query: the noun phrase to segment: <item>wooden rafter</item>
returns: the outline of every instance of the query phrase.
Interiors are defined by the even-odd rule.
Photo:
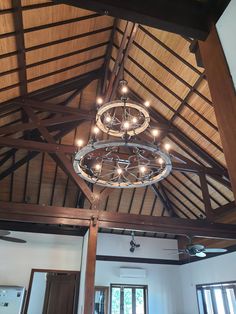
[[[115,89],[115,85],[117,85],[117,81],[119,80],[118,73],[121,66],[124,51],[127,44],[127,39],[129,35],[130,28],[132,25],[132,23],[128,22],[126,24],[125,32],[124,32],[120,46],[118,50],[117,58],[116,58],[115,62],[109,81],[107,89],[105,95],[105,99],[108,101],[114,97]]]
[[[157,197],[161,200],[162,203],[164,208],[169,212],[170,216],[177,217],[176,213],[174,212],[172,207],[168,199],[167,200],[167,196],[162,194],[159,189],[159,187],[158,187],[154,184],[150,187],[152,187],[152,189]]]

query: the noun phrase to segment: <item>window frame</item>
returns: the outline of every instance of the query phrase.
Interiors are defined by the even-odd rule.
[[[196,285],[196,294],[199,314],[201,313],[200,311],[200,307],[198,293],[200,290],[202,301],[202,303],[204,314],[207,314],[206,302],[205,301],[204,292],[202,291],[209,290],[210,292],[212,305],[214,313],[218,313],[216,302],[216,298],[214,292],[214,288],[220,288],[222,292],[222,296],[225,312],[225,313],[229,313],[229,303],[226,294],[226,288],[230,288],[234,290],[235,299],[236,301],[236,280],[232,280],[234,281],[219,282],[200,284]]]
[[[148,314],[148,287],[147,285],[139,284],[123,284],[111,283],[110,286],[110,314],[112,313],[112,289],[113,287],[117,287],[122,289],[123,288],[131,288],[132,290],[132,298],[133,296],[133,289],[138,288],[142,288],[144,292],[144,314]],[[131,311],[134,312],[134,309]],[[119,313],[122,314],[124,313]],[[132,314],[134,314],[133,312]],[[133,302],[132,303],[133,305]]]

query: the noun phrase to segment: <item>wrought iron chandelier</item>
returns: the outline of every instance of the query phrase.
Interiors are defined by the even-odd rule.
[[[120,91],[121,97],[119,100],[103,103],[102,97],[97,99],[98,108],[96,116],[96,124],[93,128],[91,137],[87,145],[83,147],[83,141],[78,139],[78,152],[76,153],[73,165],[77,174],[84,179],[92,183],[107,187],[116,188],[133,188],[146,186],[157,182],[168,176],[172,168],[171,159],[169,153],[169,146],[168,144],[162,149],[157,139],[158,138],[159,130],[150,126],[149,102],[143,104],[130,101],[127,96],[128,92],[127,80],[120,80]],[[152,142],[140,140],[139,136],[145,131],[150,131],[152,138]],[[107,135],[108,140],[99,140],[100,132]]]

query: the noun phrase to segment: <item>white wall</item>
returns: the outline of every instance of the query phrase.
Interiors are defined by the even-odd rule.
[[[183,309],[182,314],[198,314],[198,310],[196,292],[196,284],[205,284],[217,282],[224,282],[236,280],[236,252],[231,253],[216,257],[199,261],[193,263],[187,264],[180,266],[180,274],[183,297]]]
[[[129,252],[130,246],[131,236],[108,234],[102,233],[104,234],[99,234],[98,238],[97,251],[97,255],[119,256],[123,256],[140,258],[161,259],[165,259],[178,260],[179,256],[173,252],[164,249],[178,249],[178,244],[177,240],[173,239],[165,239],[142,237],[135,237],[136,243],[140,244],[140,248],[137,248],[134,253]]]
[[[182,314],[181,290],[179,287],[180,283],[179,272],[179,266],[173,265],[156,265],[133,263],[109,262],[101,261],[97,261],[96,265],[95,286],[110,286],[111,283],[134,284],[148,285],[148,296],[149,314]],[[104,234],[99,234],[97,250],[97,255],[134,257],[157,259],[178,259],[178,255],[174,255],[172,251],[167,251],[164,249],[177,249],[177,240],[166,239],[135,237],[136,242],[141,245],[139,249],[136,249],[134,253],[129,252],[131,236]],[[145,269],[147,273],[146,278],[141,278],[137,279],[133,278],[120,278],[119,273],[120,267],[129,267]]]
[[[157,265],[130,263],[113,262],[97,261],[96,265],[95,286],[110,286],[111,283],[148,285],[148,302],[149,314],[182,314],[182,297],[181,290],[179,285],[180,281],[179,274],[179,266],[167,265]],[[119,273],[119,267],[130,267],[146,269],[147,274],[145,278],[120,278]]]
[[[31,268],[44,269],[71,270],[80,270],[82,246],[83,239],[82,237],[58,235],[29,233],[16,232],[12,232],[11,236],[21,238],[26,240],[27,244],[20,244],[4,241],[0,241],[0,250],[1,254],[0,265],[0,285],[16,285],[23,286],[27,288],[29,283]]]
[[[236,30],[236,0],[231,0],[231,1],[223,14],[217,23],[216,27],[223,47],[224,51],[234,83],[236,89],[236,60],[235,56],[236,50],[236,34],[235,36]]]

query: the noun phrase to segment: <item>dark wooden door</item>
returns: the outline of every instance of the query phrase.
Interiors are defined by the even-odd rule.
[[[47,273],[47,279],[45,295],[43,311],[43,314],[72,314],[76,313],[77,309],[78,292],[79,284],[79,273]]]

